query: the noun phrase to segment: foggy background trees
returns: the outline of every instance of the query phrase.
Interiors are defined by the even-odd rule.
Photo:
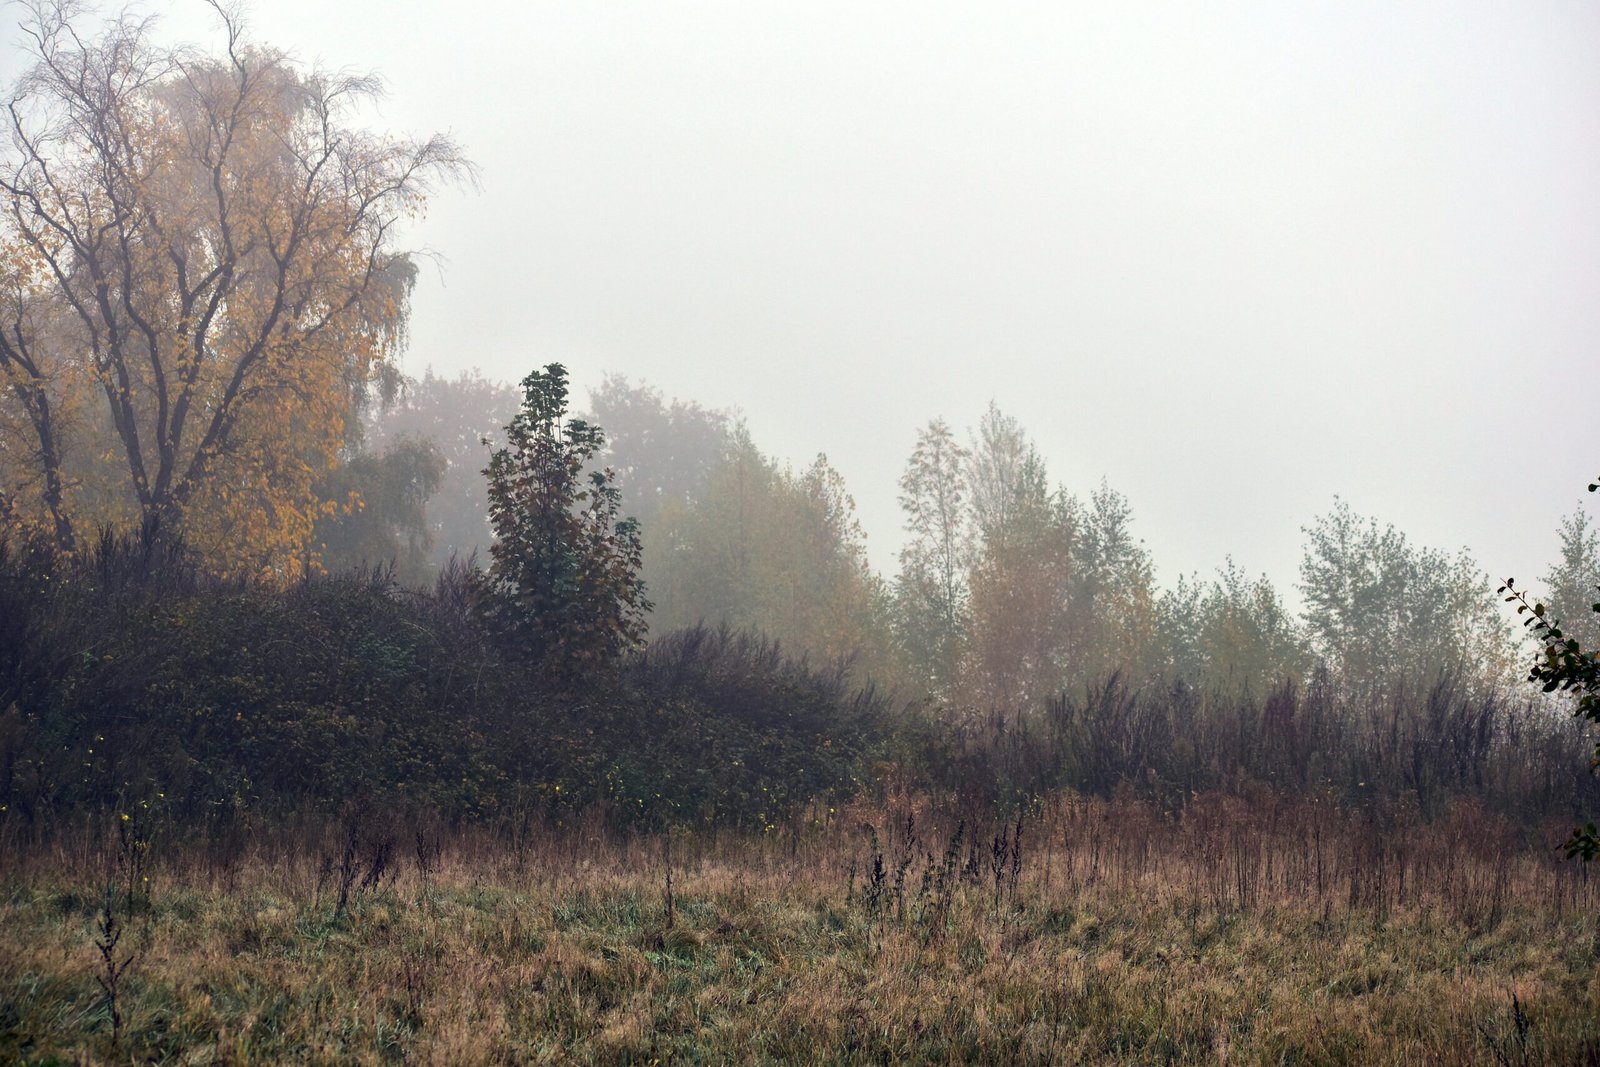
[[[899,485],[904,534],[893,575],[873,571],[849,489],[824,456],[798,470],[765,453],[743,418],[612,375],[588,397],[586,416],[605,431],[605,446],[591,464],[614,470],[622,514],[639,519],[652,636],[703,623],[756,629],[794,652],[842,663],[911,699],[927,698],[957,716],[1019,712],[1062,692],[1082,692],[1115,676],[1128,684],[1183,682],[1201,691],[1263,698],[1282,683],[1323,680],[1360,699],[1405,698],[1446,676],[1493,689],[1520,673],[1520,646],[1487,575],[1468,554],[1415,545],[1404,533],[1339,501],[1303,527],[1303,561],[1289,601],[1273,581],[1226,558],[1212,575],[1178,575],[1164,588],[1140,536],[1132,502],[1104,481],[1082,493],[1055,483],[1027,428],[992,403],[965,432],[936,416],[916,435]],[[491,543],[480,472],[500,431],[486,428],[491,418],[504,418],[513,391],[476,373],[445,380],[429,371],[401,388],[393,404],[369,407],[361,446],[340,469],[371,479],[366,510],[341,509],[324,521],[326,562],[336,566],[393,558],[408,581],[424,582],[450,555],[487,557]],[[1600,538],[1581,509],[1561,521],[1562,557],[1545,576],[1551,602],[1578,619],[1587,616],[1583,578],[1600,564]],[[427,498],[420,513],[391,503],[408,493]]]

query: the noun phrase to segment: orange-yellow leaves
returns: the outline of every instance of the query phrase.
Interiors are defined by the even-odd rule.
[[[76,523],[126,525],[154,515],[181,522],[186,539],[218,570],[292,577],[304,569],[312,524],[324,510],[314,491],[316,476],[337,466],[354,402],[403,341],[411,269],[392,246],[394,222],[419,212],[427,182],[464,166],[449,142],[392,140],[346,125],[350,103],[371,90],[358,80],[303,75],[279,53],[236,41],[237,62],[161,54],[132,24],[112,23],[99,40],[86,38],[61,52],[97,71],[88,98],[68,65],[39,64],[15,102],[25,131],[56,123],[52,137],[20,140],[0,188],[0,310],[25,314],[61,418],[57,432],[67,511]],[[36,447],[0,447],[0,488],[37,518],[41,472],[15,457],[45,454]],[[10,394],[0,396],[0,434],[27,429]],[[181,73],[151,83],[141,72],[168,67]],[[60,41],[39,40],[40,56]]]

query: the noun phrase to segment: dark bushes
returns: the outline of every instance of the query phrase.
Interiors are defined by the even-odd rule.
[[[253,584],[204,581],[175,552],[155,561],[135,542],[105,542],[86,559],[54,566],[42,584],[5,559],[6,616],[23,619],[21,641],[0,646],[0,706],[16,706],[23,734],[10,753],[5,799],[25,812],[104,801],[126,792],[166,792],[182,818],[253,807],[264,798],[335,802],[355,796],[407,797],[459,811],[480,806],[494,776],[481,760],[482,739],[429,689],[449,651],[382,572],[308,581],[280,591]]]
[[[636,700],[660,720],[650,732],[657,744],[632,751],[618,763],[613,796],[642,814],[663,807],[670,817],[712,819],[759,826],[775,822],[796,805],[818,797],[862,790],[866,756],[882,742],[887,721],[885,700],[872,690],[852,689],[844,665],[825,670],[812,667],[806,659],[785,657],[777,643],[747,632],[697,627],[667,635],[628,663],[625,676]]]
[[[756,637],[701,630],[666,638],[648,653],[557,689],[544,673],[487,637],[471,607],[469,568],[447,566],[432,594],[402,591],[384,570],[305,580],[285,589],[206,579],[156,538],[107,539],[85,557],[61,562],[40,548],[0,548],[0,804],[24,819],[134,794],[163,793],[174,816],[184,822],[292,807],[336,808],[347,801],[425,807],[455,817],[483,817],[531,802],[551,812],[603,802],[623,821],[702,820],[758,823],[779,818],[794,804],[821,794],[858,789],[864,755],[882,715],[880,699],[852,692],[839,671],[817,671]]]
[[[72,562],[31,546],[0,546],[0,818],[22,821],[163,793],[161,808],[184,826],[234,822],[243,815],[369,807],[428,810],[440,818],[517,822],[603,809],[618,824],[711,823],[768,827],[806,803],[893,785],[954,796],[970,814],[1017,807],[1062,788],[1107,797],[1129,789],[1175,813],[1197,794],[1219,789],[1243,795],[1260,783],[1286,795],[1329,797],[1350,808],[1394,802],[1430,820],[1464,797],[1530,826],[1600,808],[1600,782],[1586,772],[1581,724],[1550,708],[1472,690],[1445,677],[1380,705],[1346,700],[1330,685],[1283,686],[1259,700],[1180,687],[1132,689],[1116,678],[1018,716],[952,720],[939,708],[892,710],[885,696],[855,687],[842,667],[819,668],[754,634],[701,628],[661,636],[645,651],[561,684],[488,635],[473,607],[471,567],[448,565],[431,593],[402,591],[384,570],[310,579],[283,589],[210,579],[157,537],[106,539]]]

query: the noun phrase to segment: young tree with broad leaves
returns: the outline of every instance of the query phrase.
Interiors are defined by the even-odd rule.
[[[554,676],[568,681],[643,644],[650,606],[640,574],[642,550],[637,522],[619,517],[620,494],[610,469],[588,469],[605,444],[602,428],[567,415],[567,372],[554,362],[524,378],[522,407],[506,431],[506,445],[493,453],[487,470],[490,520],[495,535],[489,571],[483,580],[481,607],[492,626],[517,642]]]

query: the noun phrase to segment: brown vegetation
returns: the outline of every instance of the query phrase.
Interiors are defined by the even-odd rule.
[[[1522,842],[1511,824],[1466,801],[1428,827],[1399,807],[1346,812],[1324,802],[1248,790],[1195,797],[1181,816],[1170,816],[1127,794],[1107,800],[1065,796],[1002,823],[963,815],[916,795],[809,813],[767,833],[617,837],[595,822],[558,828],[533,823],[515,835],[421,827],[354,815],[332,824],[271,826],[185,848],[154,833],[146,892],[123,893],[124,953],[138,953],[120,988],[115,1040],[94,940],[105,884],[123,880],[127,851],[96,825],[4,846],[0,987],[0,1058],[40,1061],[67,1058],[200,1062],[788,1061],[1533,1063],[1594,1061],[1600,1050],[1597,889],[1583,867],[1562,862],[1550,841]]]

